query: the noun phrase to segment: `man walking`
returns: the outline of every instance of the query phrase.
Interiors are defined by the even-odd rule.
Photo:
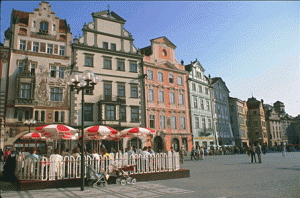
[[[250,144],[250,151],[251,159],[251,163],[253,163],[253,158],[256,164],[255,150],[254,146]]]
[[[185,152],[183,148],[181,147],[179,154],[180,156],[180,163],[183,164],[184,162],[184,158]]]
[[[192,147],[191,154],[191,160],[193,160],[193,157],[196,161],[195,155],[195,151],[194,147]]]
[[[256,151],[258,158],[259,163],[263,163],[261,161],[261,155],[262,151],[260,143],[259,142],[256,148]]]

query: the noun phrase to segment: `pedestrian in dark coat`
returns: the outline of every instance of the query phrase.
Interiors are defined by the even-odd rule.
[[[193,160],[193,157],[196,161],[195,151],[194,147],[192,147],[191,154],[191,160]]]
[[[258,143],[258,146],[256,148],[256,155],[257,153],[259,163],[261,163],[261,155],[262,151],[260,143]]]
[[[253,158],[256,164],[255,150],[254,146],[252,145],[250,145],[250,153],[251,159],[251,163],[253,163]]]

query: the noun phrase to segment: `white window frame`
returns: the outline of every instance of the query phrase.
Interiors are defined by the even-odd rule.
[[[154,93],[153,89],[149,89],[148,92],[148,100],[150,101],[154,101]]]
[[[164,102],[164,91],[159,91],[159,102]]]
[[[26,48],[26,40],[20,40],[20,50],[25,50]]]

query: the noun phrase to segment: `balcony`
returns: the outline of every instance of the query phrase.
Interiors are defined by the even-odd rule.
[[[209,136],[213,134],[213,129],[201,129],[200,133],[199,131],[199,136]]]
[[[126,104],[126,98],[124,97],[122,97],[114,95],[100,95],[99,98],[99,102],[104,103],[109,103],[122,104]]]
[[[33,106],[34,100],[36,99],[30,98],[16,98],[15,101],[15,106]]]
[[[40,31],[42,32],[31,32],[31,37],[41,39],[53,40],[54,41],[56,40],[56,36],[55,35],[51,35],[49,34],[45,31]]]

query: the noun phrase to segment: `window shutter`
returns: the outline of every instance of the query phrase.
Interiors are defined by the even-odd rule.
[[[54,45],[54,54],[58,54],[58,45]]]
[[[40,49],[41,47],[40,51],[42,52],[46,52],[46,44],[44,43],[40,43]]]
[[[31,43],[33,42],[29,41],[28,40],[27,50],[31,50]]]

